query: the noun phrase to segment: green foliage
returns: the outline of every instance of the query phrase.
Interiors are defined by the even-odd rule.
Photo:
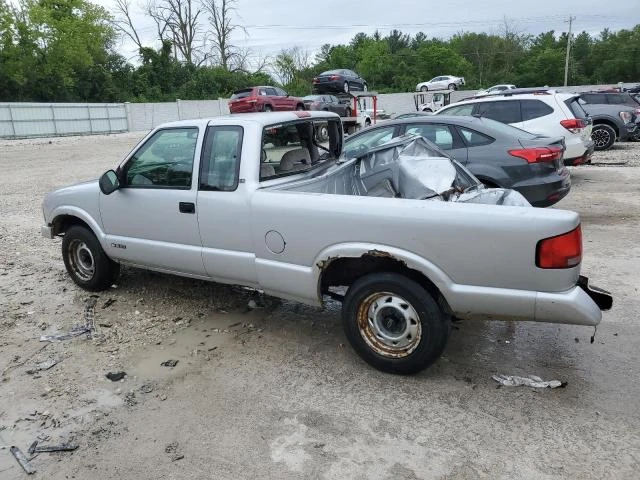
[[[159,49],[142,48],[139,53],[140,64],[134,66],[114,52],[115,33],[111,26],[109,12],[88,0],[0,0],[0,101],[166,101],[228,97],[236,90],[250,86],[276,83],[270,74],[228,70],[217,65],[196,66],[176,61],[173,45],[166,40]],[[312,78],[323,71],[340,68],[353,69],[367,80],[369,89],[381,92],[413,91],[416,84],[438,75],[465,76],[468,88],[480,88],[499,83],[514,83],[519,86],[560,85],[563,81],[567,35],[549,31],[533,37],[512,31],[506,26],[500,35],[462,31],[446,40],[433,38],[422,32],[412,36],[395,29],[386,35],[377,31],[371,35],[359,32],[345,45],[323,45],[313,59],[296,47],[281,52],[270,65],[285,89],[292,95],[311,94]],[[577,34],[573,39],[569,76],[569,84],[590,84],[640,81],[640,24],[633,29],[614,32],[604,29],[597,38],[585,32]]]

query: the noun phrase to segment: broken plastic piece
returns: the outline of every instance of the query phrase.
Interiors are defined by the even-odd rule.
[[[19,448],[15,446],[11,446],[10,451],[16,459],[23,469],[27,474],[32,474],[36,472],[36,469],[30,463],[24,454]]]
[[[91,328],[85,325],[79,325],[74,327],[68,332],[60,334],[52,335],[44,335],[40,337],[40,342],[53,342],[69,340],[75,337],[85,334],[90,334],[92,330]]]
[[[45,371],[51,368],[62,361],[64,357],[55,357],[45,361],[37,364],[34,368],[27,370],[27,374],[33,374],[39,371]]]
[[[33,447],[33,453],[58,452],[69,451],[74,451],[78,449],[78,445],[74,444],[66,443],[55,445],[47,445],[39,446],[37,445],[30,447],[30,453],[32,447]]]
[[[122,371],[118,372],[109,372],[106,376],[110,381],[116,382],[121,380],[126,376],[126,372]]]
[[[161,366],[170,367],[174,367],[178,364],[178,360],[168,360],[166,361],[161,363]]]
[[[536,388],[552,388],[565,387],[568,383],[556,380],[544,381],[539,377],[532,375],[527,377],[503,375],[493,375],[492,378],[497,382],[504,386],[526,386]]]

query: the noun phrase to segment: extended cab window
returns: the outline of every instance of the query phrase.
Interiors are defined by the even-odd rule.
[[[125,170],[126,187],[153,188],[168,188],[187,189],[191,187],[193,164],[198,133],[198,128],[194,127],[159,130],[140,147],[126,165]]]
[[[339,120],[313,122],[307,120],[303,121],[297,121],[268,126],[263,129],[259,179],[261,181],[309,170],[323,161],[336,158],[335,152],[339,152],[342,138],[340,133],[341,125]]]
[[[240,159],[243,135],[243,129],[238,126],[217,126],[208,128],[204,141],[200,174],[200,190],[207,190],[232,191],[237,188],[238,182]]]

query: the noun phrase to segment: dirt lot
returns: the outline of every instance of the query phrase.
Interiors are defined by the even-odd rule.
[[[55,343],[40,343],[40,335],[63,332],[85,321],[85,304],[92,296],[74,286],[64,271],[59,242],[40,238],[42,196],[54,188],[99,175],[131,148],[140,134],[46,140],[0,142],[0,352],[0,447],[17,444],[24,452],[36,438],[43,444],[74,442],[80,447],[73,453],[41,453],[32,460],[40,478],[61,479],[257,478],[386,479],[536,478],[636,479],[640,470],[640,377],[638,373],[640,345],[640,244],[640,144],[619,144],[610,152],[595,155],[593,166],[573,168],[573,191],[557,207],[577,210],[582,214],[585,251],[583,270],[595,283],[614,291],[615,304],[598,329],[594,344],[590,344],[591,328],[527,323],[469,322],[458,324],[443,358],[428,370],[414,377],[387,376],[366,366],[346,344],[339,321],[339,304],[324,311],[263,297],[241,289],[124,268],[118,287],[95,297],[96,335]],[[565,389],[498,388],[491,376],[496,373],[527,374],[568,382]],[[7,449],[0,449],[0,479],[9,480],[26,477]],[[49,370],[31,372],[40,361],[61,360]],[[112,383],[104,374],[126,371],[124,380]],[[168,359],[179,360],[175,368],[160,366]]]

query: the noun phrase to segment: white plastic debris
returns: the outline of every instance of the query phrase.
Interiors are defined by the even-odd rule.
[[[528,377],[504,375],[493,375],[492,378],[497,382],[504,386],[511,386],[515,387],[520,386],[526,386],[536,388],[557,388],[566,386],[566,383],[557,380],[543,381],[539,376],[529,375]]]

